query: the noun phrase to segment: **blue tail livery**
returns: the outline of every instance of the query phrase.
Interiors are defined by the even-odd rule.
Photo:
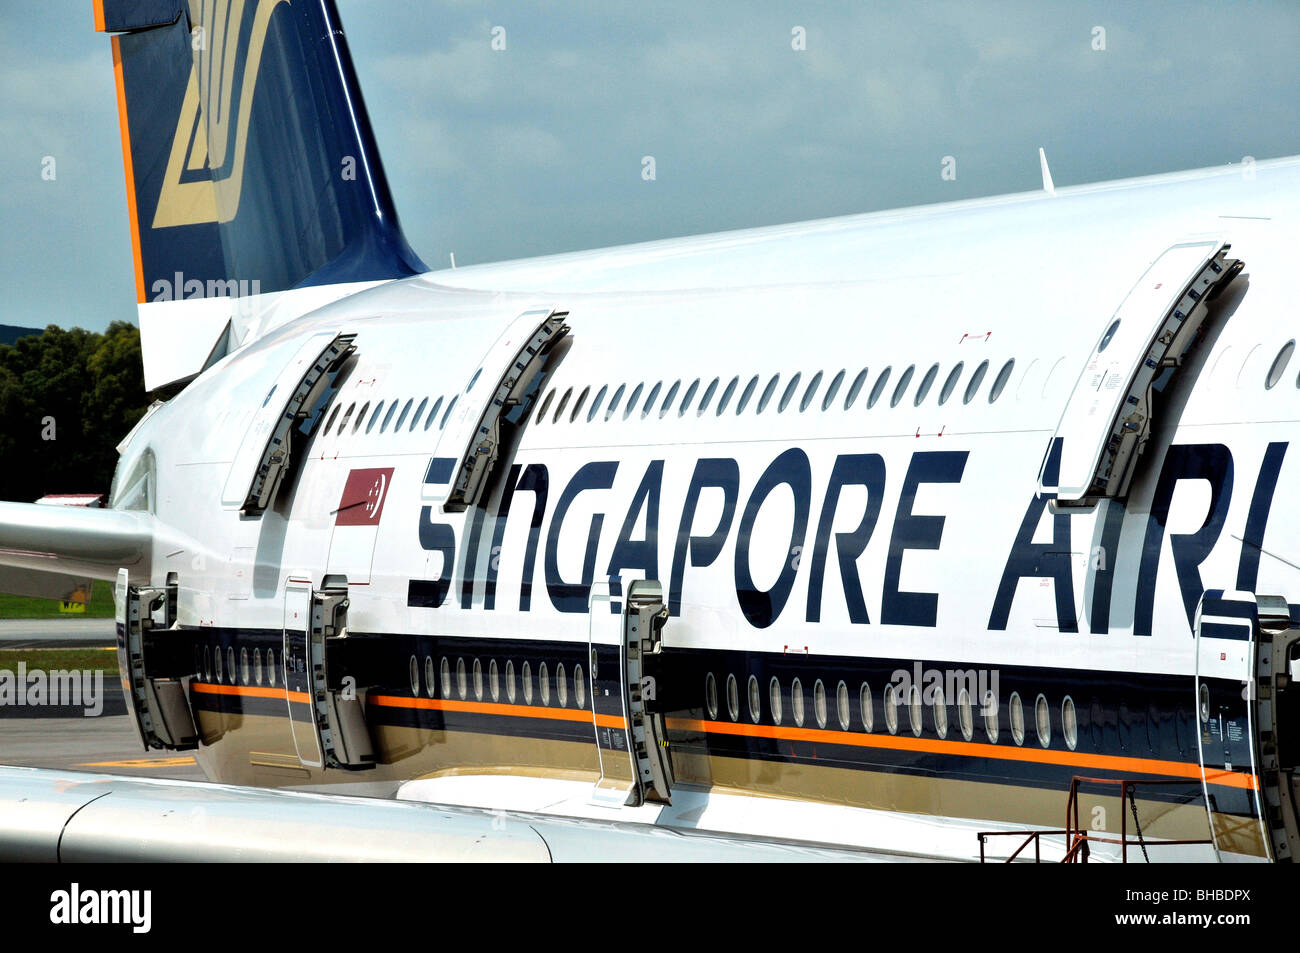
[[[257,323],[245,301],[243,314],[230,301],[305,287],[371,282],[409,276],[427,270],[401,232],[333,0],[95,0],[96,28],[111,33],[135,269],[149,387],[195,374],[215,358],[214,343],[233,319],[231,342],[238,344]],[[225,299],[197,308],[147,307],[199,299]]]

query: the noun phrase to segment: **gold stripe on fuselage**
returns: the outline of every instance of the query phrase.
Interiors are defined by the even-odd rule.
[[[492,733],[377,725],[370,729],[382,762],[368,772],[323,771],[299,766],[285,717],[198,711],[204,743],[198,759],[209,776],[230,783],[273,787],[368,783],[386,795],[404,781],[462,775],[500,775],[598,782],[601,773],[594,743],[531,738]],[[678,784],[729,794],[786,798],[854,808],[961,819],[970,823],[1058,828],[1064,823],[1066,792],[1011,783],[907,774],[863,768],[845,768],[809,760],[791,763],[675,750],[671,754]],[[1146,839],[1198,840],[1210,837],[1206,811],[1199,801],[1181,804],[1145,799],[1139,794],[1136,799]],[[1118,796],[1084,795],[1079,812],[1102,831],[1118,835],[1122,813]],[[1244,830],[1238,832],[1233,849],[1240,853],[1260,855],[1263,845],[1252,845]],[[402,699],[439,704],[443,710],[473,710],[452,706],[489,704],[436,699]],[[541,717],[580,714],[589,720],[590,711],[541,708]]]
[[[1152,776],[1202,781],[1202,770],[1197,763],[1016,746],[885,734],[667,717],[664,724],[671,731],[743,736],[957,756],[1058,766],[1080,771],[1106,771],[1128,776]],[[591,711],[580,709],[492,702],[370,694],[365,703],[387,707],[461,712],[586,723],[593,723]],[[223,695],[279,699],[287,696],[284,689],[195,682],[193,688],[197,692]],[[1220,770],[1206,773],[1204,779],[1208,784],[1256,791],[1259,782],[1252,773]],[[593,721],[600,727],[626,729],[626,720],[616,716],[596,714]],[[308,693],[290,691],[289,696],[294,702],[309,703]]]

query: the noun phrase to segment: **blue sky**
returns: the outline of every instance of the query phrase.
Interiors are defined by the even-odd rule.
[[[788,4],[633,2],[505,4],[337,0],[399,212],[411,245],[435,268],[481,262],[1038,188],[1037,146],[1046,147],[1057,186],[1299,153],[1300,7],[1293,2],[1141,3],[808,3]],[[109,41],[93,32],[90,0],[52,0],[0,7],[0,289],[0,324],[102,327],[136,315]],[[655,156],[656,180],[640,177],[645,155]],[[945,155],[956,159],[956,180],[939,175]],[[40,177],[45,156],[56,158],[56,180]],[[490,47],[495,26],[505,27],[506,50]],[[806,50],[792,50],[793,28],[805,30]]]

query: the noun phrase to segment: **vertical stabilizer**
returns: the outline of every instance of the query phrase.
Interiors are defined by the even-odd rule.
[[[322,289],[309,296],[314,308],[363,283],[403,277],[427,270],[402,235],[333,0],[95,0],[95,28],[111,34],[147,388],[153,388],[200,372],[224,332],[240,344],[259,330],[258,316],[285,292],[310,286]],[[320,286],[337,286],[335,295]]]

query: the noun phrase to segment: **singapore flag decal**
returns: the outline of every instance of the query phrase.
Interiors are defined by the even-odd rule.
[[[379,524],[384,504],[391,481],[393,467],[350,470],[336,512],[335,526],[375,526]]]

